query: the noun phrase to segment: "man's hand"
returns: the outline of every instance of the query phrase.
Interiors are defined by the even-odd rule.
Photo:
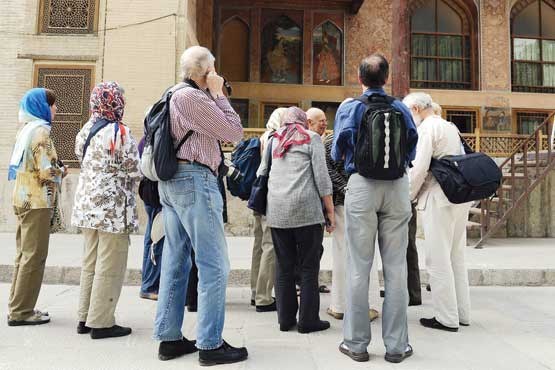
[[[224,79],[220,76],[214,71],[210,71],[207,76],[207,83],[208,89],[213,98],[215,98],[215,99],[219,97],[224,96],[223,91],[223,89]]]

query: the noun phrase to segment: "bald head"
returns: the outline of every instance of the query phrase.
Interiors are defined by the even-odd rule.
[[[308,125],[310,130],[316,132],[320,136],[324,135],[325,131],[327,127],[327,119],[325,114],[322,110],[318,108],[312,107],[306,112]]]

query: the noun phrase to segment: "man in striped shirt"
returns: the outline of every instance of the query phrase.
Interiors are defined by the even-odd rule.
[[[175,92],[170,101],[171,132],[176,144],[190,131],[194,132],[177,153],[179,163],[177,172],[171,180],[159,182],[160,199],[163,207],[166,236],[166,243],[163,254],[159,297],[155,322],[154,338],[160,341],[159,356],[160,360],[169,360],[200,349],[199,362],[205,366],[238,362],[246,359],[248,355],[246,348],[233,348],[222,339],[225,311],[226,285],[230,269],[222,215],[223,201],[218,185],[218,168],[222,160],[219,141],[234,142],[241,140],[243,134],[240,118],[230,105],[222,90],[224,79],[215,73],[213,56],[207,48],[195,46],[186,50],[181,57],[181,67],[187,86]],[[184,314],[186,291],[191,262],[191,245],[194,250],[199,279],[198,298],[197,341],[190,341],[183,337],[181,330]]]

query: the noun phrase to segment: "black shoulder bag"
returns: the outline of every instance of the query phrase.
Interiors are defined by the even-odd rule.
[[[502,172],[492,158],[483,153],[473,151],[468,145],[462,137],[460,138],[466,154],[454,156],[448,156],[438,159],[432,159],[430,169],[433,175],[440,185],[445,195],[451,203],[458,204],[484,199],[495,195],[502,182]]]

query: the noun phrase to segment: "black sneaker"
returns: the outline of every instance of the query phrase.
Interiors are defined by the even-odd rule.
[[[426,286],[426,291],[431,292],[431,286],[432,285],[428,284]]]
[[[253,306],[257,305],[255,304],[255,300],[253,299],[250,300],[250,305]]]
[[[199,362],[201,366],[210,366],[222,364],[229,364],[239,362],[246,360],[248,356],[248,350],[244,347],[237,348],[230,346],[227,342],[223,341],[223,344],[219,348],[212,350],[199,350]]]
[[[85,334],[90,333],[92,329],[90,327],[86,326],[86,322],[84,321],[79,321],[78,324],[77,329],[77,333],[80,334]]]
[[[193,353],[199,350],[195,347],[196,341],[189,341],[184,336],[181,340],[173,341],[165,341],[160,343],[159,348],[158,357],[161,361],[165,361],[173,359],[188,354]]]
[[[267,305],[256,305],[256,312],[272,312],[277,311],[276,301],[274,300],[271,304]]]
[[[300,323],[297,327],[299,333],[304,334],[326,330],[330,328],[330,324],[328,321],[320,320],[316,322],[311,324],[305,325],[301,325]]]
[[[386,361],[393,363],[399,363],[403,361],[407,358],[411,356],[412,356],[413,352],[411,345],[407,345],[407,347],[406,351],[402,354],[390,354],[386,353],[384,357]]]
[[[447,331],[452,332],[457,332],[459,328],[449,327],[444,325],[437,321],[435,317],[430,319],[422,318],[420,320],[421,325],[425,327],[435,329]]]
[[[369,355],[367,351],[359,353],[354,352],[352,351],[342,342],[339,347],[340,352],[351,358],[353,360],[357,362],[365,362],[369,361]]]
[[[115,325],[109,328],[92,328],[90,335],[92,339],[100,339],[126,336],[131,334],[132,329],[128,327],[122,327],[118,325]]]

